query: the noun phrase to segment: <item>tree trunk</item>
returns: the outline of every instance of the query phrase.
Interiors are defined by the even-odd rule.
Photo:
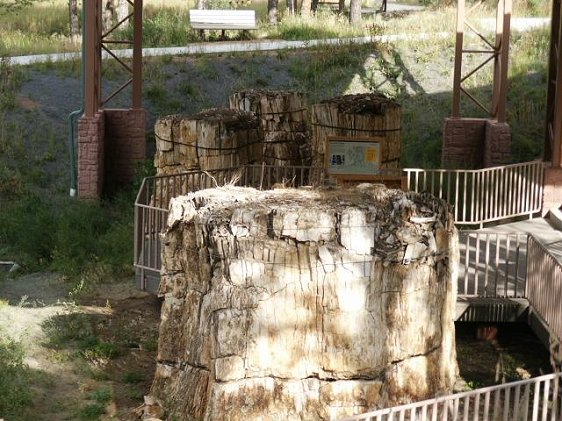
[[[268,0],[268,19],[270,24],[275,26],[278,22],[278,0]]]
[[[353,25],[358,25],[361,20],[361,0],[350,0],[350,24]]]
[[[78,7],[77,0],[69,0],[69,13],[70,31],[70,35],[72,38],[76,37],[80,35],[80,29],[78,11]]]
[[[128,4],[127,0],[118,0],[117,5],[116,11],[117,13],[117,21],[120,22],[122,21],[128,16],[129,12]]]
[[[102,14],[103,20],[102,24],[103,32],[107,32],[108,31],[112,28],[113,24],[113,19],[115,12],[114,3],[113,5],[113,0],[107,0],[103,2],[103,10]]]
[[[197,0],[197,9],[202,10],[202,9],[206,9],[206,0]]]
[[[344,12],[345,8],[345,0],[339,0],[338,9],[338,13],[341,14]]]
[[[295,13],[295,4],[293,0],[287,0],[286,3],[287,8],[287,12],[292,15],[296,14]]]
[[[301,8],[300,12],[302,16],[309,16],[311,13],[312,8],[312,4],[311,0],[302,0],[301,4]]]

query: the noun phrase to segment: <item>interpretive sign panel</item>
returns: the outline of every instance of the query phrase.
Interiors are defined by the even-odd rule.
[[[366,176],[380,174],[381,159],[382,153],[381,148],[381,144],[378,138],[328,137],[326,142],[325,155],[325,166],[328,176],[335,176],[339,178],[348,178],[345,176]]]

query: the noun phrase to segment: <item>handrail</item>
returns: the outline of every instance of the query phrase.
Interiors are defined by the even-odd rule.
[[[527,256],[528,264],[526,287],[526,295],[530,304],[534,309],[544,320],[548,326],[551,332],[558,340],[562,339],[562,307],[560,301],[562,297],[562,263],[555,257],[551,254],[547,248],[533,237],[529,236]]]
[[[168,175],[162,175],[147,177],[143,180],[135,201],[134,265],[137,269],[159,273],[161,260],[160,254],[161,248],[159,235],[165,227],[168,214],[168,208],[172,198],[207,188],[225,185],[233,185],[250,186],[261,189],[271,189],[278,183],[290,186],[301,186],[321,182],[321,172],[318,168],[307,166],[278,166],[262,164],[251,164],[246,166],[205,171],[195,170]]]
[[[562,379],[562,373],[553,373],[530,379],[468,391],[388,408],[381,409],[345,418],[339,421],[428,421],[433,420],[464,421],[480,419],[487,420],[511,420],[528,419],[537,420],[540,414],[541,420],[559,420],[562,415],[562,409],[560,391]]]
[[[525,289],[526,267],[527,233],[501,232],[488,232],[469,230],[459,230],[459,247],[460,251],[458,289],[458,297],[519,298],[524,297]]]
[[[541,160],[530,162],[475,170],[443,169],[419,169],[413,168],[405,169],[408,189],[416,192],[425,191],[445,200],[452,205],[456,225],[478,225],[509,218],[526,215],[530,217],[541,210],[542,201],[544,164]]]

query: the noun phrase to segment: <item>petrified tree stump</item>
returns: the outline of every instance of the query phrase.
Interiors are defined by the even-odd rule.
[[[378,93],[347,95],[325,100],[312,106],[311,116],[312,124],[312,138],[313,164],[320,166],[324,164],[325,145],[326,139],[330,136],[335,136],[361,138],[376,138],[380,140],[382,152],[381,168],[398,168],[401,152],[401,109],[399,104]]]
[[[256,115],[260,123],[260,128],[262,132],[263,146],[263,159],[266,164],[277,165],[308,165],[310,161],[310,137],[306,129],[307,109],[303,94],[299,92],[291,91],[250,90],[235,93],[229,97],[230,108],[252,112]]]
[[[189,170],[205,170],[234,167],[261,160],[261,147],[259,133],[259,123],[255,116],[251,113],[227,109],[209,109],[194,115],[186,116],[175,115],[159,118],[155,125],[156,146],[155,165],[159,175],[175,174]]]
[[[452,387],[457,370],[454,340],[454,315],[458,252],[458,237],[447,204],[430,196],[409,193],[369,184],[350,190],[282,189],[262,192],[249,188],[229,187],[206,190],[173,199],[163,246],[162,276],[159,294],[164,297],[158,352],[158,362],[152,393],[167,403],[167,413],[180,419],[233,420],[330,420],[384,406],[427,398]]]

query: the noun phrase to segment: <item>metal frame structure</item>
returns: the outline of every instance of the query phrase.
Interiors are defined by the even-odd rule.
[[[460,118],[461,109],[460,105],[461,93],[463,93],[488,115],[492,119],[496,120],[500,123],[504,123],[506,119],[507,78],[511,14],[512,6],[512,0],[499,0],[497,4],[496,19],[496,36],[493,42],[489,40],[468,21],[465,6],[465,0],[458,0],[457,17],[454,74],[452,118]],[[463,88],[463,83],[490,62],[493,62],[494,72],[493,89],[490,108],[486,106],[473,95]],[[465,26],[479,37],[486,47],[480,50],[470,49],[463,49]],[[462,71],[463,58],[464,54],[479,54],[486,57],[479,65],[463,76]]]
[[[85,96],[84,113],[86,117],[92,117],[114,97],[131,84],[132,90],[131,109],[142,109],[142,16],[143,0],[127,0],[133,10],[127,17],[118,22],[106,32],[103,31],[102,18],[102,0],[85,0],[84,5],[86,9],[86,20],[85,24],[86,44],[84,60],[85,66]],[[131,74],[131,78],[104,99],[102,95],[102,50],[112,57],[126,70]],[[124,45],[132,45],[133,55],[131,67],[118,57],[111,49],[111,45]],[[128,22],[132,18],[134,27],[133,40],[118,40],[111,37],[119,27]]]

